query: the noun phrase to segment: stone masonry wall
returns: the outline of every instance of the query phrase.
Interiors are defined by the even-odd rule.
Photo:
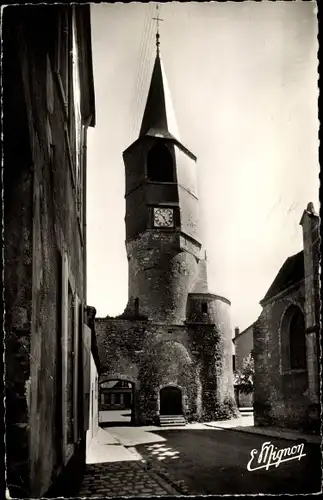
[[[154,424],[158,423],[160,388],[171,385],[176,386],[182,390],[183,404],[183,413],[188,421],[205,420],[212,420],[216,418],[228,418],[235,414],[233,394],[233,386],[230,380],[228,359],[232,357],[227,349],[227,344],[223,334],[219,333],[212,325],[195,325],[183,326],[168,324],[155,324],[146,320],[105,319],[96,319],[96,329],[101,371],[101,380],[126,380],[133,383],[135,388],[135,421],[139,424]]]
[[[68,157],[69,153],[64,132],[64,115],[53,71],[54,61],[46,62],[45,46],[42,54],[39,48],[38,57],[25,57],[24,82],[26,97],[36,119],[29,123],[33,147],[35,174],[34,207],[34,228],[33,329],[32,354],[34,362],[32,366],[31,409],[32,434],[31,443],[31,475],[34,493],[41,495],[50,487],[53,478],[62,468],[59,446],[61,437],[57,435],[57,422],[56,409],[61,393],[55,382],[58,375],[57,368],[57,342],[61,342],[59,335],[61,318],[56,314],[62,291],[57,288],[61,272],[57,258],[57,253],[63,256],[64,252],[68,254],[69,270],[69,277],[73,291],[82,301],[83,293],[83,253],[76,212],[75,192],[73,188]],[[66,463],[73,454],[73,444],[66,443],[62,458]],[[53,82],[53,94],[52,98],[46,93],[49,77]],[[45,114],[42,105],[45,101],[51,111]],[[34,75],[32,88],[28,77],[31,73]],[[67,397],[71,398],[74,392],[70,392]],[[67,378],[73,377],[70,370]],[[74,403],[68,401],[68,408]]]
[[[8,149],[5,170],[11,172],[12,177],[6,184],[6,191],[15,197],[6,200],[6,234],[5,241],[7,261],[6,272],[6,326],[7,342],[6,363],[11,367],[7,375],[8,401],[7,426],[7,461],[9,472],[12,464],[15,473],[7,478],[11,486],[17,485],[10,493],[21,498],[40,497],[49,489],[74,453],[75,446],[72,442],[64,450],[61,435],[67,425],[65,421],[62,430],[62,409],[60,405],[62,394],[61,372],[62,368],[61,336],[62,318],[60,310],[62,297],[60,256],[66,251],[68,257],[73,290],[83,301],[83,248],[76,212],[75,191],[72,184],[68,147],[64,130],[65,112],[54,72],[55,39],[57,35],[54,11],[41,8],[22,10],[20,19],[9,24],[11,32],[11,49],[8,53],[15,62],[17,75],[10,79],[15,109],[10,110],[15,124],[12,133],[14,154],[23,154],[19,163]],[[23,143],[28,142],[30,149],[29,156],[24,152]],[[23,141],[16,131],[24,125]],[[11,427],[18,425],[12,436],[18,443],[11,441]],[[18,336],[15,330],[18,326],[22,329]],[[19,84],[23,90],[23,95],[20,101],[20,93]],[[20,483],[26,477],[25,485]],[[70,381],[73,373],[68,374]],[[26,123],[23,116],[26,111]]]
[[[29,418],[30,396],[30,353],[31,331],[31,309],[32,290],[31,286],[32,266],[32,177],[29,164],[24,172],[25,162],[22,158],[16,164],[18,168],[10,173],[14,176],[14,193],[12,189],[13,185],[5,175],[5,192],[4,239],[5,243],[4,258],[4,284],[6,348],[5,359],[6,395],[6,430],[7,480],[12,496],[24,497],[29,490]]]
[[[32,302],[32,222],[33,184],[32,161],[24,102],[16,34],[10,27],[11,18],[5,13],[3,29],[3,75],[4,107],[3,111],[5,143],[4,152],[4,161],[5,167],[3,172],[4,192],[4,295],[5,308],[4,315],[5,339],[5,377],[6,443],[7,484],[11,495],[15,497],[26,498],[30,489],[29,470],[29,433],[30,381],[30,357]]]
[[[186,309],[187,295],[192,288],[197,274],[197,262],[194,256],[187,252],[180,252],[177,241],[178,235],[173,233],[151,232],[146,232],[138,239],[127,244],[127,251],[129,263],[129,299],[139,298],[139,312],[155,322],[163,322],[173,324],[183,324],[186,318]]]
[[[282,345],[283,325],[282,321],[285,313],[290,305],[297,305],[304,311],[304,285],[300,284],[292,290],[269,303],[264,305],[263,311],[255,325],[254,336],[255,371],[255,384],[254,401],[255,421],[256,425],[274,425],[292,428],[304,428],[308,425],[307,412],[309,403],[308,392],[308,377],[307,370],[285,370],[282,363]]]
[[[319,278],[320,272],[319,268],[320,260],[320,236],[319,232],[320,226],[320,221],[319,216],[312,212],[310,204],[304,212],[300,224],[302,225],[303,233],[304,259],[305,285],[305,311],[306,333],[307,361],[308,367],[309,389],[309,396],[311,400],[311,404],[309,408],[309,416],[313,426],[318,432],[320,425],[320,417],[321,413],[320,400],[320,387],[321,381],[320,372],[321,360],[320,343],[321,338],[320,303],[320,282]]]

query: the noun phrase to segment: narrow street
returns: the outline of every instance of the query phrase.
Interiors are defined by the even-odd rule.
[[[149,426],[136,427],[125,424],[124,419],[126,415],[122,412],[102,412],[100,418],[102,426],[88,453],[86,473],[80,495],[85,497],[106,496],[130,496],[135,497],[150,496],[226,494],[279,494],[312,493],[320,491],[321,484],[320,447],[316,438],[290,432],[267,430],[256,429],[253,425],[253,418],[251,414],[242,415],[237,421],[215,422],[211,424],[189,424],[184,427],[164,428]],[[270,442],[279,449],[290,448],[299,443],[304,443],[303,458],[280,463],[278,467],[273,466],[249,472],[247,466],[253,449],[260,450],[264,442]]]
[[[304,448],[305,457],[280,464],[276,469],[276,466],[251,472],[247,471],[247,465],[250,459],[250,453],[252,449],[260,450],[263,443],[267,441],[280,448],[292,447],[294,443],[290,441],[228,430],[209,429],[197,430],[184,430],[155,431],[155,434],[166,439],[165,443],[152,445],[141,445],[136,448],[143,458],[152,462],[153,466],[164,469],[176,481],[184,481],[189,495],[219,494],[250,494],[269,493],[273,494],[290,493],[312,493],[320,490],[320,479],[321,471],[319,446],[306,444]]]

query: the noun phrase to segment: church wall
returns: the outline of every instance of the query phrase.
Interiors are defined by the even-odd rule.
[[[320,388],[321,384],[320,369],[320,346],[321,342],[320,315],[320,272],[319,268],[320,262],[320,236],[319,232],[320,226],[320,221],[319,216],[305,210],[301,222],[303,233],[304,259],[305,287],[305,309],[306,331],[307,361],[308,365],[309,387],[310,395],[312,404],[310,413],[312,421],[316,423],[317,429],[320,424],[320,416],[321,412],[320,401]]]
[[[294,304],[299,305],[304,311],[304,285],[301,284],[287,294],[264,305],[263,310],[255,326],[254,335],[255,375],[254,402],[255,425],[275,425],[280,427],[299,428],[306,428],[308,424],[308,413],[309,399],[307,394],[308,388],[308,378],[306,370],[292,370],[284,371],[282,364],[282,347],[281,336],[282,320],[289,305]]]

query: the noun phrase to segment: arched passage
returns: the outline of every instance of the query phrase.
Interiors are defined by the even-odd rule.
[[[99,383],[99,423],[101,427],[119,426],[132,425],[135,421],[135,415],[134,411],[135,401],[135,384],[131,381],[123,379],[111,379],[104,377]]]
[[[162,416],[181,415],[190,417],[191,413],[196,413],[198,393],[198,377],[195,365],[186,346],[178,340],[171,340],[171,335],[169,335],[169,339],[157,342],[150,346],[150,352],[149,363],[153,368],[149,379],[150,383],[150,388],[153,388],[154,398],[157,415]],[[147,393],[149,397],[149,389]]]

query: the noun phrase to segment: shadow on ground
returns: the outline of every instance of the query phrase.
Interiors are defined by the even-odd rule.
[[[274,494],[302,494],[319,492],[321,488],[321,455],[319,445],[304,443],[304,452],[306,456],[300,459],[282,463],[277,467],[273,466],[268,469],[255,470],[251,472],[247,470],[247,465],[251,457],[251,450],[255,449],[260,450],[263,443],[269,441],[279,449],[295,446],[295,441],[258,435],[253,435],[232,430],[208,429],[198,430],[186,429],[184,430],[162,430],[149,432],[156,435],[156,439],[165,438],[163,442],[153,443],[150,435],[150,442],[135,446],[136,451],[142,456],[153,469],[157,470],[175,484],[183,483],[186,487],[186,493],[193,495],[218,494],[257,494],[261,493]]]
[[[105,422],[100,422],[99,425],[101,428],[114,427],[129,427],[130,423],[130,421],[128,422],[112,421],[109,421]]]

